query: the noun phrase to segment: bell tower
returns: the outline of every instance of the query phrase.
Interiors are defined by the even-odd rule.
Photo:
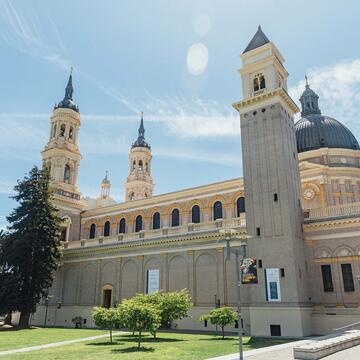
[[[50,119],[51,125],[49,140],[41,154],[44,166],[48,167],[52,179],[51,183],[54,190],[54,200],[56,205],[59,209],[62,216],[76,217],[71,221],[73,229],[70,233],[70,239],[75,239],[79,237],[76,231],[76,228],[78,223],[79,211],[85,206],[80,198],[80,193],[77,186],[79,163],[80,165],[81,155],[77,144],[80,125],[80,116],[79,109],[76,105],[73,99],[72,71],[71,71],[65,91],[65,95],[62,101],[55,105]]]
[[[288,73],[284,66],[284,59],[275,45],[268,39],[260,27],[241,56],[243,66],[240,71],[244,99],[232,105],[240,113],[243,169],[246,205],[246,222],[247,232],[251,237],[248,241],[248,254],[262,260],[263,272],[259,272],[259,284],[248,286],[251,327],[251,334],[256,335],[270,335],[270,324],[278,324],[281,328],[281,332],[290,336],[302,336],[307,334],[308,329],[306,325],[310,320],[310,313],[305,306],[308,301],[306,282],[306,272],[302,226],[302,211],[300,201],[300,180],[294,122],[294,115],[300,110],[287,93],[287,81]]]
[[[141,113],[141,117],[140,126],[138,130],[138,138],[132,145],[129,156],[130,166],[130,172],[125,183],[125,201],[137,200],[152,196],[154,186],[151,174],[151,163],[152,157],[150,145],[145,140],[145,131],[143,117],[143,113]]]

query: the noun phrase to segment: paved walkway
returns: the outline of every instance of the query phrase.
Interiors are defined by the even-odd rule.
[[[101,338],[109,337],[109,334],[102,334],[104,335],[99,335],[85,338],[70,340],[63,341],[54,343],[51,343],[29,347],[22,348],[18,349],[14,349],[3,351],[0,352],[0,357],[3,356],[12,354],[17,353],[21,353],[34,351],[44,349],[66,345],[80,342],[89,341]],[[114,332],[113,335],[114,336],[121,334],[125,332]]]
[[[293,353],[293,347],[299,345],[309,342],[309,340],[303,340],[299,341],[285,344],[277,345],[269,347],[246,351],[244,353],[244,360],[294,360]],[[342,351],[326,357],[322,358],[321,360],[360,360],[360,345]],[[239,358],[238,354],[232,354],[223,356],[209,359],[207,360],[238,360]]]

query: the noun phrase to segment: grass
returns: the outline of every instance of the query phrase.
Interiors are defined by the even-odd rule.
[[[19,330],[15,328],[7,329],[0,329],[0,351],[2,351],[32,346],[41,345],[49,343],[82,338],[104,334],[109,333],[104,330],[80,329],[72,329],[50,328],[35,328]]]
[[[172,359],[199,360],[237,352],[238,344],[236,337],[228,337],[223,340],[212,335],[205,335],[174,333],[158,333],[158,338],[153,340],[152,336],[145,335],[141,350],[137,349],[137,338],[125,333],[114,337],[114,343],[110,344],[107,337],[96,340],[25,353],[13,354],[0,359],[46,360],[50,359],[62,360],[71,358],[91,360],[106,360],[110,359],[135,360],[139,359],[152,360],[168,360]],[[32,338],[37,340],[37,344],[54,342],[66,339],[72,339],[96,335],[96,330],[44,329],[24,330],[0,333],[0,344],[7,343],[8,336],[14,340],[13,336],[17,334],[17,347],[35,345],[34,341],[29,342],[30,338],[27,332],[33,333]],[[244,351],[286,342],[290,340],[253,338],[244,337]],[[2,348],[4,350],[10,348],[7,346]]]

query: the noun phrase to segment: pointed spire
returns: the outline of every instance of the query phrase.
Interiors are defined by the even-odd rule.
[[[145,131],[143,117],[143,112],[141,112],[141,118],[140,125],[138,131],[138,137],[134,144],[133,143],[132,147],[146,147],[150,149],[150,148],[149,144],[145,141]]]
[[[302,108],[301,116],[303,117],[312,114],[316,114],[321,115],[321,111],[318,105],[318,101],[319,97],[310,87],[308,83],[308,79],[306,75],[305,77],[305,89],[300,98],[300,100]]]
[[[65,91],[65,98],[70,99],[72,100],[73,90],[72,79],[72,75],[73,67],[71,67],[70,74],[67,85]]]
[[[245,49],[243,53],[245,53],[252,50],[262,46],[270,42],[270,41],[267,37],[263,32],[260,25],[259,25],[257,31]]]
[[[108,178],[108,170],[106,170],[106,174],[105,177],[102,182],[104,184],[110,184],[110,182]]]
[[[68,108],[78,112],[80,111],[73,100],[73,91],[74,91],[72,83],[72,77],[73,67],[71,67],[70,72],[69,78],[65,90],[65,95],[63,99],[60,103],[55,106],[55,109],[60,108]]]

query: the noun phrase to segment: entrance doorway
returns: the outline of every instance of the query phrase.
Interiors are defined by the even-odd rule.
[[[107,289],[103,290],[103,307],[108,308],[112,307],[111,306],[112,292],[112,290],[110,289]]]

